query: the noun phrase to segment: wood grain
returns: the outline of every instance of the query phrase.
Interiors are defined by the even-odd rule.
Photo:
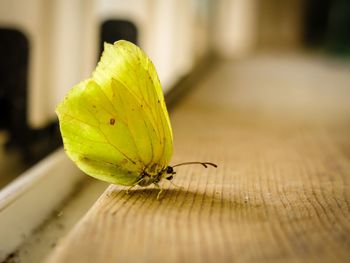
[[[301,85],[291,72],[282,76],[277,73],[281,68],[281,61],[268,58],[261,58],[235,63],[223,63],[201,82],[198,88],[171,115],[175,137],[175,151],[173,163],[196,160],[216,162],[218,169],[195,166],[179,167],[174,182],[184,188],[177,188],[164,181],[161,186],[166,189],[160,201],[156,200],[158,189],[135,189],[128,196],[121,187],[111,185],[66,238],[62,240],[48,260],[50,262],[346,262],[350,257],[350,210],[349,206],[350,156],[350,112],[343,99],[344,93],[338,95],[337,85],[331,85],[320,77],[308,82],[303,100],[313,102],[303,104],[294,93]],[[295,64],[286,58],[283,63],[290,66],[289,70],[307,75],[316,70],[321,77],[323,70],[329,73],[329,69],[317,69],[317,64],[296,60]],[[335,82],[340,76],[326,75]],[[271,87],[259,90],[263,85]]]

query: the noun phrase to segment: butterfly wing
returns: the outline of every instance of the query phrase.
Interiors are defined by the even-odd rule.
[[[173,137],[169,118],[160,82],[157,73],[153,64],[144,52],[137,46],[127,41],[121,40],[113,44],[105,44],[105,50],[99,63],[93,75],[93,79],[101,86],[110,87],[105,90],[109,97],[117,96],[118,93],[127,96],[119,100],[128,101],[124,108],[126,117],[130,118],[129,124],[131,133],[134,133],[133,137],[142,162],[147,166],[147,171],[151,174],[156,171],[167,166],[171,158],[173,148]],[[142,119],[144,123],[141,123]]]
[[[158,77],[153,65],[146,55],[136,46],[126,41],[119,41],[112,45],[106,44],[104,52],[92,78],[80,83],[71,89],[63,102],[57,107],[56,111],[60,121],[60,126],[65,148],[68,155],[83,171],[92,176],[111,183],[126,185],[131,185],[138,181],[142,172],[157,173],[169,163],[172,153],[172,135],[170,123]]]

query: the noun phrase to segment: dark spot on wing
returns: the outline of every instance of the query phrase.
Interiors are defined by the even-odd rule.
[[[115,124],[115,120],[116,119],[112,118],[110,120],[110,125],[114,125]]]
[[[141,108],[143,108],[143,105],[141,103]]]
[[[84,155],[79,157],[80,161],[84,161],[88,162],[92,160],[91,159],[87,157]]]
[[[160,103],[160,100],[156,101],[159,103]]]
[[[96,109],[96,105],[92,105],[93,108]]]

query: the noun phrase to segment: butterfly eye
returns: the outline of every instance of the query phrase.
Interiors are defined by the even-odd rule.
[[[170,166],[168,166],[166,172],[168,174],[173,174],[174,171],[172,167]]]

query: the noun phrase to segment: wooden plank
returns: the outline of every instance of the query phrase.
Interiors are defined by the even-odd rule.
[[[110,186],[86,215],[65,239],[61,241],[48,261],[53,262],[285,262],[346,262],[350,257],[350,211],[349,207],[350,149],[350,111],[342,96],[350,94],[348,88],[344,93],[348,72],[340,76],[338,71],[334,74],[329,74],[330,68],[320,69],[317,65],[301,59],[294,63],[286,58],[283,63],[289,67],[287,73],[277,74],[281,68],[281,61],[263,58],[235,63],[223,63],[171,114],[175,137],[175,150],[173,163],[196,160],[216,162],[218,169],[189,166],[179,167],[174,182],[184,188],[177,188],[165,181],[161,185],[166,189],[160,201],[156,200],[158,189],[136,189],[128,196],[122,187]],[[302,100],[312,104],[300,102],[298,89],[303,92]],[[317,77],[310,79],[306,77],[316,71]]]

